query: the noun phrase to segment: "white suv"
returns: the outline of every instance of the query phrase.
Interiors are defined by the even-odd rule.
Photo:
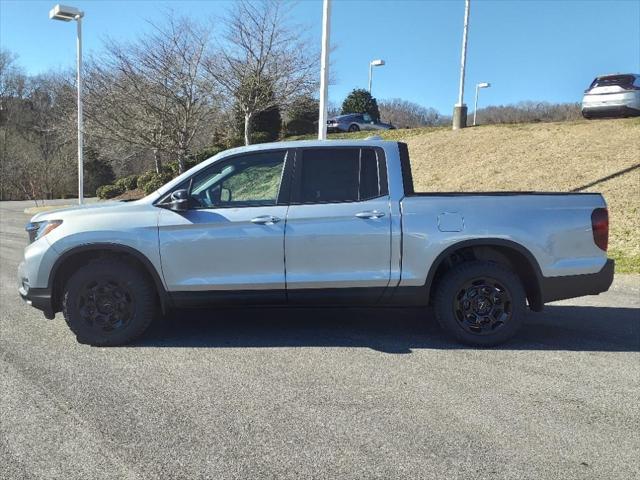
[[[582,115],[588,119],[599,117],[615,117],[636,116],[640,116],[640,75],[636,74],[614,74],[597,77],[585,92],[582,103]]]

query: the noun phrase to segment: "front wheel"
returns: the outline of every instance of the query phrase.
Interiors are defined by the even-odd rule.
[[[359,125],[353,124],[349,126],[348,131],[351,132],[356,132],[360,131]]]
[[[77,338],[78,342],[96,346],[114,346],[126,344],[141,336],[151,323],[156,313],[156,296],[154,287],[146,276],[132,265],[116,259],[98,259],[79,268],[66,283],[63,294],[63,312],[66,322]]]
[[[442,278],[436,290],[434,304],[436,317],[442,328],[460,342],[475,346],[493,346],[505,342],[515,335],[523,323],[526,310],[526,294],[518,276],[506,267],[492,262],[474,261],[460,264],[448,271]]]

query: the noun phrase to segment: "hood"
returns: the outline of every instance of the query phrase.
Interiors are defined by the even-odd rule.
[[[35,222],[49,220],[63,220],[66,218],[90,215],[98,215],[102,213],[112,213],[118,210],[125,212],[142,202],[141,200],[130,202],[112,201],[108,201],[76,206],[41,212],[33,216],[30,221]]]

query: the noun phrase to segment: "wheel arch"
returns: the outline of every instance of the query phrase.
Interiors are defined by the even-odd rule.
[[[157,269],[145,255],[135,248],[123,245],[108,243],[94,243],[75,247],[63,253],[55,262],[51,270],[48,281],[48,287],[51,292],[52,304],[54,311],[61,311],[62,290],[66,282],[75,271],[90,260],[103,257],[116,257],[140,268],[153,283],[163,312],[168,308],[169,297]]]
[[[428,298],[432,299],[439,280],[452,266],[464,261],[475,260],[486,260],[504,264],[513,270],[520,278],[524,287],[531,310],[540,312],[543,308],[542,273],[539,265],[535,257],[527,248],[516,242],[509,240],[497,238],[486,238],[461,241],[449,246],[438,255],[428,271],[426,283]]]

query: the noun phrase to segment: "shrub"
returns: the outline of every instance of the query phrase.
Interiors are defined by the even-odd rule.
[[[119,180],[115,183],[121,182],[125,190],[133,190],[137,188],[137,185],[138,175],[133,174],[135,175],[130,175]]]
[[[98,187],[96,191],[96,195],[101,199],[108,199],[116,197],[122,194],[125,190],[121,186],[115,185],[104,185],[99,187]]]
[[[256,131],[251,134],[251,138],[252,144],[257,144],[270,142],[273,140],[272,135],[271,133],[263,131]]]
[[[147,171],[138,176],[137,180],[136,185],[138,189],[144,190],[144,185],[150,181],[156,174],[157,176],[156,172],[152,171]]]
[[[179,164],[177,160],[165,163],[162,168],[162,174],[171,178],[174,178],[179,175]],[[185,159],[185,171],[186,171],[195,166],[197,162],[194,158],[190,157]]]
[[[193,159],[195,160],[195,165],[214,156],[225,149],[225,146],[215,144],[204,148],[193,155]]]
[[[251,123],[252,125],[252,132],[251,139],[252,143],[263,143],[275,141],[279,137],[282,126],[282,120],[279,106],[275,106],[256,114]],[[244,134],[244,124],[241,133]]]
[[[114,186],[115,185],[124,191],[128,190],[127,189],[125,185],[124,178],[120,178],[114,182]]]
[[[95,192],[99,186],[111,184],[115,181],[115,176],[112,167],[105,159],[100,157],[96,149],[88,145],[85,150],[84,175],[84,186],[85,192]]]
[[[141,187],[145,194],[149,194],[153,192],[162,186],[166,183],[173,178],[170,174],[164,173],[159,174],[155,173],[152,173],[147,182],[142,185]]]
[[[290,106],[288,113],[288,120],[285,129],[287,135],[298,135],[311,134],[317,131],[318,113],[318,101],[311,97],[302,96],[295,99]]]
[[[137,187],[138,175],[129,175],[131,176],[124,177],[117,180],[114,184],[119,187],[124,191],[135,190]]]
[[[226,139],[226,148],[229,148],[227,149],[243,146],[245,145],[244,137],[242,136],[231,136]]]
[[[173,161],[171,162],[165,162],[162,166],[161,170],[161,174],[168,175],[172,175],[170,176],[174,177],[178,175],[179,168],[178,163],[177,161]]]

